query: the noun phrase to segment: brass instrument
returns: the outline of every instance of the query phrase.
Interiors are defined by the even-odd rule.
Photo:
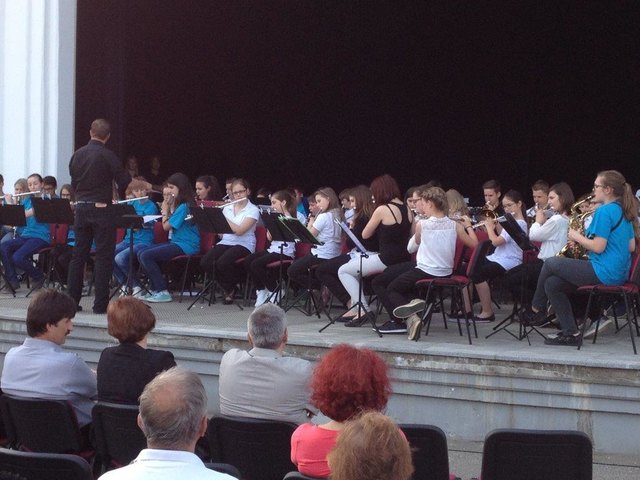
[[[526,210],[526,216],[531,219],[534,219],[538,210],[540,209],[539,205],[536,203],[535,205]],[[546,205],[543,210],[546,218],[547,219],[551,218],[556,212],[548,205]]]
[[[592,212],[581,213],[579,209],[580,205],[590,201],[595,195],[589,195],[584,199],[573,204],[570,210],[571,214],[569,222],[569,230],[573,229],[578,231],[584,235],[584,221]],[[579,259],[587,259],[586,250],[583,246],[576,242],[568,241],[566,245],[560,250],[556,256],[564,256],[568,258]]]

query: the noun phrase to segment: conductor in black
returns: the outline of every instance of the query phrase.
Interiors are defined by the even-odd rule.
[[[82,292],[84,268],[89,256],[93,240],[96,246],[94,271],[95,285],[95,298],[93,308],[94,313],[106,313],[109,297],[109,283],[112,275],[116,232],[114,211],[112,207],[113,193],[112,186],[115,181],[121,197],[132,179],[116,155],[105,146],[110,137],[110,123],[103,119],[96,119],[91,123],[89,143],[76,151],[71,158],[69,166],[71,181],[76,193],[75,225],[74,225],[76,241],[68,271],[68,281],[69,293],[80,309],[79,304]]]

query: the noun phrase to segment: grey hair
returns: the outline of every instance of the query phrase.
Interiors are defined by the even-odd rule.
[[[207,397],[204,387],[198,375],[191,371],[178,367],[173,367],[155,377],[145,388],[140,397],[140,413],[143,424],[142,429],[149,445],[158,448],[173,449],[187,445],[197,439],[202,418],[206,415]]]
[[[287,325],[286,316],[285,311],[273,303],[265,303],[254,310],[249,317],[248,322],[248,332],[252,339],[254,346],[260,348],[275,349],[282,343]]]

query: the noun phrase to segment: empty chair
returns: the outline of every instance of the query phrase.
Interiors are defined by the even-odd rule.
[[[228,463],[238,468],[244,480],[282,480],[287,473],[296,469],[290,460],[290,438],[297,425],[288,423],[256,419],[221,417],[215,417],[210,420],[207,434],[211,449],[212,461]]]
[[[0,473],[11,473],[27,480],[90,480],[93,478],[90,466],[85,460],[75,455],[43,453],[23,452],[0,448]]]
[[[482,463],[482,480],[592,480],[592,443],[587,435],[578,431],[547,431],[508,429],[499,429],[488,433],[485,439]]]
[[[51,400],[20,398],[4,393],[0,398],[0,407],[2,411],[2,417],[10,444],[21,449],[35,452],[54,453],[69,453],[79,455],[85,458],[93,457],[93,451],[89,447],[87,439],[80,431],[74,411],[69,402],[61,400]]]
[[[92,417],[95,436],[96,448],[105,470],[116,468],[129,464],[146,446],[147,442],[143,433],[137,425],[137,418],[139,410],[138,405],[126,405],[103,402],[98,402],[92,410]]]
[[[225,463],[213,463],[209,462],[205,464],[206,468],[213,470],[220,473],[224,473],[232,476],[240,480],[241,476],[239,470],[235,466]]]
[[[411,447],[414,469],[413,480],[449,480],[450,476],[449,470],[448,449],[446,435],[439,427],[430,425],[405,424],[399,426],[405,435]]]

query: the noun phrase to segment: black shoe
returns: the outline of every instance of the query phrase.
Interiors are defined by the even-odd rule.
[[[549,322],[551,318],[547,316],[546,312],[542,310],[534,313],[532,309],[528,309],[523,312],[522,317],[522,321],[525,325],[530,326],[540,326],[545,324]]]
[[[76,308],[76,312],[82,312],[83,309],[81,305],[77,305]]]
[[[387,334],[407,334],[407,328],[405,323],[401,321],[393,320],[389,320],[382,325],[378,329],[380,333]]]
[[[579,334],[574,334],[566,335],[562,333],[554,337],[547,337],[544,343],[547,345],[551,345],[578,346],[579,342]]]
[[[476,316],[478,315],[473,316],[473,321],[476,323],[489,323],[495,321],[495,314],[490,315],[492,316],[486,317],[482,317]]]
[[[345,323],[345,327],[359,327],[361,326],[368,321],[371,322],[374,316],[373,312],[367,312],[367,313],[357,318],[353,318]]]
[[[39,280],[34,280],[31,288],[33,291],[38,290],[43,288],[45,280],[44,278],[40,278]]]

